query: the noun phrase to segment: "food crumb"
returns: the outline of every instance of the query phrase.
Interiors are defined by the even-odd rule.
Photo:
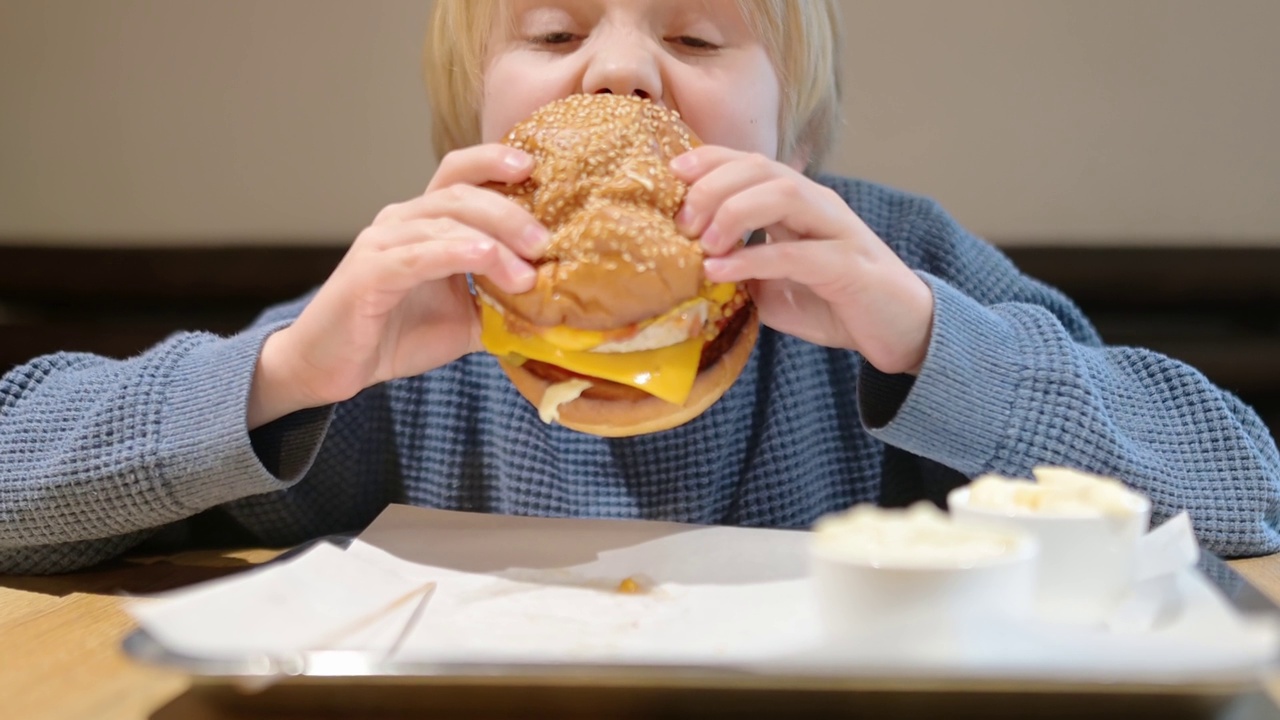
[[[617,585],[617,592],[624,594],[637,594],[643,591],[642,586],[632,577],[626,577]]]

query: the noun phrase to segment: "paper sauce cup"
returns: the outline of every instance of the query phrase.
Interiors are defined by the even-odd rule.
[[[876,651],[911,658],[950,658],[976,652],[999,641],[1001,629],[1031,614],[1037,546],[1033,538],[1018,530],[960,527],[931,505],[929,510],[894,511],[865,508],[840,516],[828,516],[817,524],[810,548],[811,578],[821,624],[830,643],[851,647],[884,641]],[[841,523],[880,525],[889,528],[876,539],[876,530],[846,532]]]
[[[1150,520],[1150,501],[1134,492],[1125,502],[1126,507],[1089,510],[1074,506],[1069,512],[1018,507],[980,507],[971,501],[971,487],[961,487],[948,495],[949,512],[957,521],[1026,532],[1037,540],[1039,547],[1035,600],[1036,613],[1043,619],[1057,622],[1099,624],[1129,596],[1136,578],[1139,541],[1148,528]]]

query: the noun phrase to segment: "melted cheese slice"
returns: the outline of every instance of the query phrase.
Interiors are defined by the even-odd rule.
[[[485,303],[480,303],[482,314],[482,342],[488,352],[499,357],[515,356],[545,362],[582,375],[604,379],[637,388],[674,404],[683,404],[692,389],[704,343],[700,337],[670,347],[640,352],[607,354],[586,352],[562,348],[541,337],[518,336],[506,330],[502,315]]]

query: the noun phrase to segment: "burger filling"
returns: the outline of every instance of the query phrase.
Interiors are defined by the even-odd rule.
[[[562,326],[550,328],[533,326],[500,310],[498,305],[481,292],[482,342],[489,352],[509,362],[517,363],[554,385],[574,381],[571,397],[560,399],[562,404],[582,395],[611,398],[635,397],[638,391],[678,405],[686,402],[698,371],[715,362],[732,341],[745,313],[738,312],[749,302],[745,291],[732,284],[707,285],[701,295],[658,317],[626,328],[606,331],[590,331]]]

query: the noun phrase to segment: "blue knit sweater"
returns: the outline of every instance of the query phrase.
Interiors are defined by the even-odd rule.
[[[859,181],[824,178],[935,291],[936,307],[931,343],[919,378],[883,375],[851,352],[823,348],[765,329],[741,378],[707,413],[685,426],[649,436],[610,441],[543,424],[486,354],[470,355],[429,374],[379,385],[340,405],[296,413],[251,433],[246,431],[246,403],[257,354],[266,337],[299,313],[306,299],[268,310],[254,325],[232,338],[183,332],[128,360],[67,353],[41,357],[8,373],[0,383],[0,572],[60,572],[87,566],[147,543],[168,549],[201,542],[249,542],[282,545],[367,525],[388,502],[508,514],[664,519],[700,523],[804,528],[821,514],[867,500],[897,506],[923,497],[940,501],[949,489],[984,471],[1023,476],[1036,464],[1063,464],[1118,477],[1152,497],[1156,522],[1180,510],[1189,511],[1202,544],[1223,556],[1265,553],[1280,550],[1280,455],[1256,413],[1185,364],[1143,349],[1104,346],[1080,312],[1061,294],[1019,273],[999,251],[968,233],[929,200]]]

